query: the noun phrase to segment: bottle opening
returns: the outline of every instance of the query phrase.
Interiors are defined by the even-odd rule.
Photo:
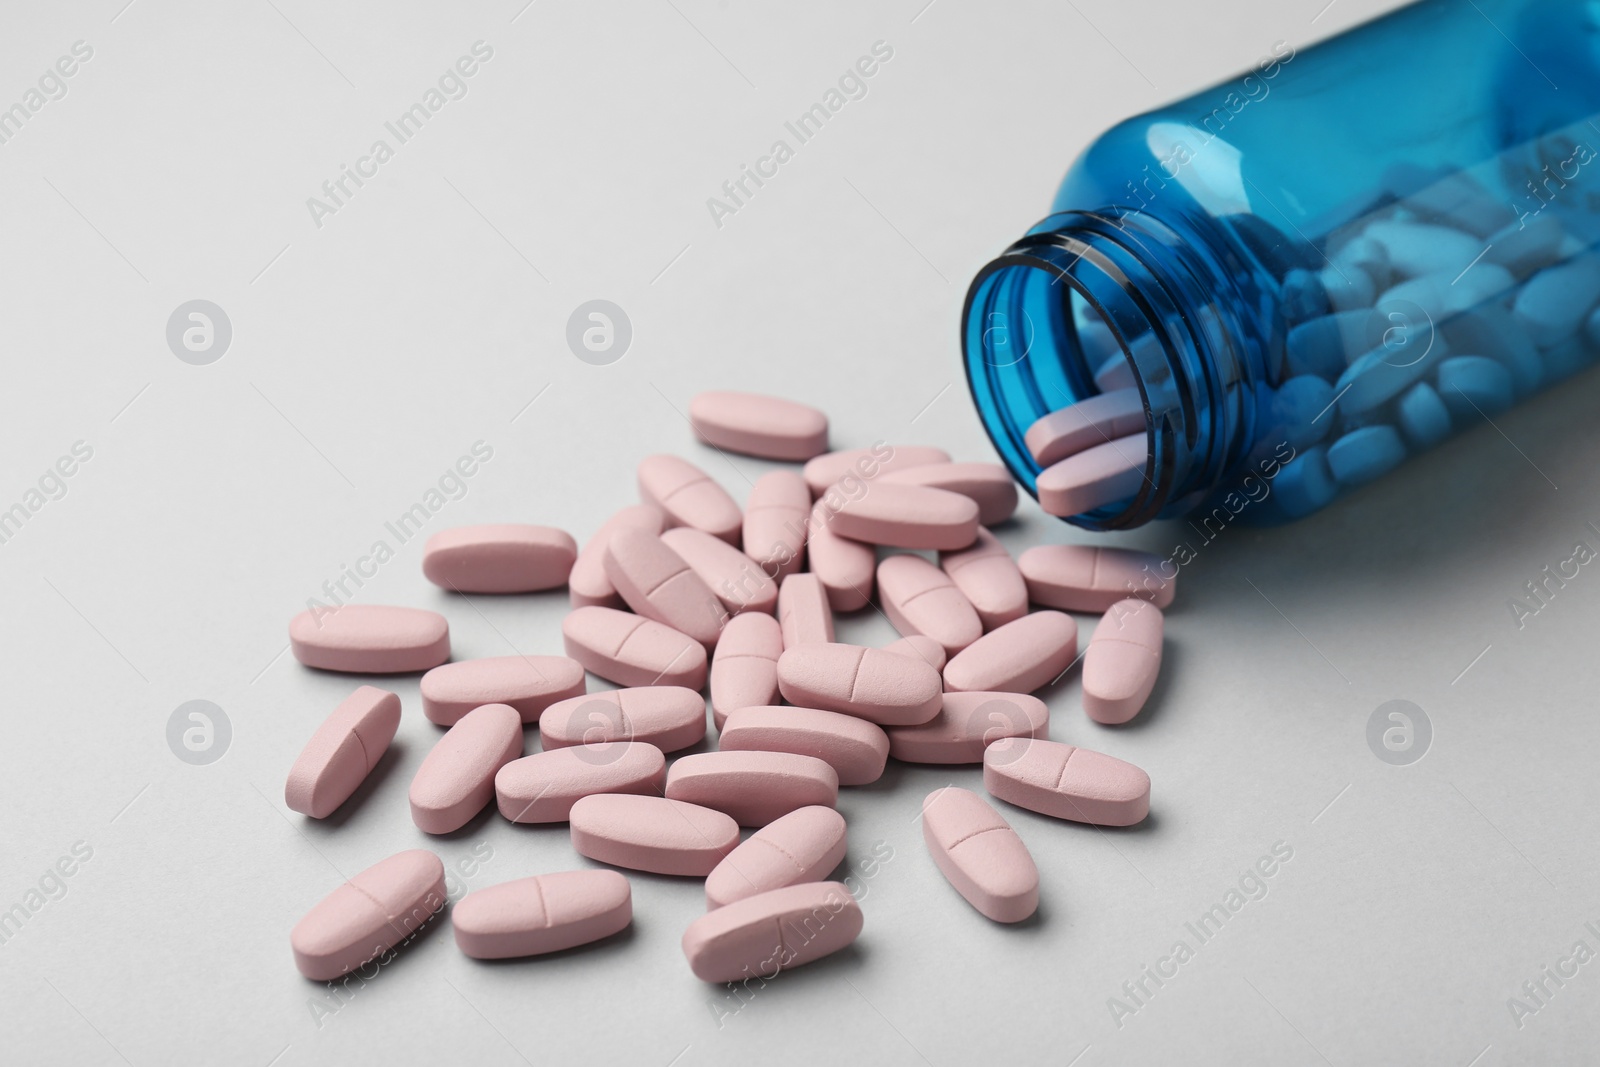
[[[1047,229],[1048,221],[980,272],[969,290],[964,317],[964,353],[969,385],[987,431],[1014,476],[1038,499],[1042,469],[1024,440],[1029,429],[1041,417],[1105,393],[1136,389],[1147,413],[1143,445],[1106,435],[1100,462],[1087,464],[1094,483],[1067,498],[1084,502],[1084,509],[1063,518],[1086,529],[1103,530],[1140,525],[1161,511],[1169,493],[1162,476],[1171,468],[1161,463],[1160,396],[1152,407],[1152,390],[1173,382],[1171,348],[1161,316],[1103,244],[1060,229]],[[1046,482],[1059,483],[1060,472]]]

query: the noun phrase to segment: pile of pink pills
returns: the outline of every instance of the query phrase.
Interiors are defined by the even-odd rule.
[[[1108,755],[1048,740],[1048,708],[1035,695],[1078,662],[1077,612],[1103,616],[1081,658],[1085,711],[1098,723],[1125,723],[1139,713],[1156,681],[1173,581],[1149,579],[1154,557],[1126,550],[1065,545],[1036,546],[1015,560],[986,527],[1008,520],[1019,502],[1015,482],[995,463],[957,463],[936,447],[883,445],[829,453],[827,417],[804,404],[752,394],[699,394],[689,409],[696,435],[716,448],[805,466],[761,475],[743,509],[714,479],[682,458],[654,454],[637,466],[640,502],[618,510],[582,548],[552,526],[505,524],[446,529],[428,540],[422,566],[429,581],[456,593],[510,595],[568,588],[572,607],[563,624],[564,653],[452,661],[448,621],[428,609],[353,604],[302,613],[289,623],[292,652],[304,666],[351,674],[421,674],[422,714],[444,729],[410,783],[411,820],[426,834],[451,834],[492,804],[512,823],[568,823],[575,851],[603,867],[541,874],[472,891],[450,908],[456,943],[465,955],[489,960],[568,950],[619,932],[632,922],[631,886],[616,868],[704,880],[708,911],[682,934],[690,970],[708,983],[764,976],[832,954],[858,937],[864,917],[848,887],[828,878],[845,859],[847,826],[836,807],[839,791],[876,782],[890,758],[920,764],[980,764],[990,798],[1056,818],[1105,826],[1135,825],[1149,814],[1150,780],[1143,770]],[[323,897],[291,931],[296,966],[312,980],[333,980],[392,950],[446,905],[444,865],[434,852],[414,848],[380,861]],[[936,867],[977,912],[998,923],[1023,922],[1038,907],[1039,876],[1027,846],[990,799],[954,786],[933,791],[922,804],[923,837]],[[309,818],[327,818],[352,796],[389,747],[402,719],[398,695],[362,684],[320,725],[288,773],[285,802]],[[835,642],[833,617],[876,604],[903,638],[882,649]],[[1059,457],[1073,455],[1082,427],[1059,425],[1029,435]],[[525,725],[536,724],[541,751],[525,754]],[[700,752],[707,735],[707,691],[717,748]],[[622,688],[589,694],[589,673]]]

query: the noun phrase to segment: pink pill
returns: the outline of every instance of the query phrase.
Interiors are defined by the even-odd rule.
[[[1145,432],[1146,414],[1143,400],[1138,389],[1117,390],[1090,397],[1040,418],[1026,432],[1025,443],[1036,462],[1042,467],[1049,467],[1068,457],[1109,441]]]
[[[778,662],[779,689],[785,699],[793,704],[850,714],[884,726],[917,724],[930,720],[939,710],[942,693],[939,672],[920,659],[883,650],[845,644],[815,644],[786,650]]]
[[[1125,353],[1119,352],[1108,359],[1095,373],[1093,377],[1097,388],[1101,390],[1102,394],[1106,393],[1136,389],[1138,382],[1132,366]]]
[[[529,755],[504,765],[494,778],[497,806],[504,817],[515,823],[546,823],[567,821],[572,805],[582,797],[603,793],[661,795],[665,787],[666,761],[661,750],[646,742],[617,742],[560,748]]]
[[[937,671],[942,671],[947,659],[943,646],[932,638],[917,633],[899,639],[883,647],[885,651],[905,655],[909,655],[922,659]]]
[[[933,638],[949,654],[968,646],[983,634],[983,625],[972,605],[943,571],[919,556],[891,555],[878,565],[877,582],[882,607],[892,625],[903,635],[921,634]]]
[[[904,762],[940,765],[982,763],[987,746],[1004,737],[1046,737],[1048,730],[1049,712],[1044,702],[1031,695],[991,691],[944,693],[939,713],[929,722],[915,726],[891,728],[888,732],[891,756]]]
[[[835,514],[831,526],[832,531],[841,536],[870,544],[920,550],[957,550],[973,544],[978,527],[978,505],[969,498],[946,490],[913,485],[902,485],[878,481],[860,496],[845,501]]]
[[[571,837],[574,848],[585,857],[615,866],[666,875],[705,877],[739,844],[739,827],[729,815],[699,805],[661,797],[598,793],[579,800],[571,810]]]
[[[832,642],[834,635],[834,626],[831,608],[826,590],[814,574],[794,574],[785,579],[779,589],[777,613],[786,649],[806,644]]]
[[[672,799],[700,805],[726,813],[743,826],[763,826],[796,809],[812,805],[835,806],[840,778],[831,766],[819,758],[785,752],[751,751],[719,751],[682,756],[669,768],[665,793]]]
[[[742,707],[771,705],[778,699],[777,662],[783,651],[783,640],[780,625],[772,616],[745,613],[730,620],[715,651],[710,670],[710,700],[716,727],[721,731],[729,712]]]
[[[698,641],[709,648],[715,644],[726,614],[722,604],[702,579],[660,537],[639,530],[620,530],[609,540],[604,553],[605,571],[626,604],[639,616],[664,624]]]
[[[747,499],[744,516],[743,539],[745,550],[767,574],[779,580],[800,570],[804,557],[808,518],[812,509],[811,493],[802,477],[794,472],[781,470],[766,473],[757,479]]]
[[[564,586],[577,556],[577,545],[567,532],[542,525],[500,524],[454,528],[436,533],[426,541],[422,567],[428,580],[445,589],[463,593],[505,594],[534,592]]]
[[[692,972],[704,982],[721,983],[753,979],[770,980],[783,971],[809,963],[847,947],[859,936],[863,922],[861,909],[846,886],[835,882],[814,882],[789,886],[753,895],[706,913],[688,926],[681,943]]]
[[[668,754],[695,745],[705,737],[706,707],[703,696],[695,690],[671,685],[622,689],[575,697],[548,707],[539,718],[540,737],[546,751],[579,745],[621,741],[648,742]]]
[[[437,855],[424,849],[402,851],[364,870],[319,901],[293,928],[290,939],[296,966],[305,977],[315,981],[331,981],[376,959],[408,938],[445,905],[447,899],[443,864]]]
[[[986,630],[991,630],[1022,617],[1028,610],[1028,590],[1020,570],[1010,554],[991,532],[981,528],[973,545],[966,549],[940,554],[940,566],[973,607]]]
[[[518,958],[560,951],[597,941],[625,929],[632,921],[631,887],[624,876],[612,870],[576,870],[522,878],[471,892],[452,907],[451,922],[458,947],[467,956],[480,959]]]
[[[1146,599],[1163,609],[1171,604],[1175,591],[1176,571],[1169,562],[1154,554],[1132,550],[1082,545],[1041,545],[1025,550],[1017,562],[1033,602],[1062,610],[1102,613],[1118,601],[1131,597]]]
[[[824,502],[817,502],[812,514],[807,543],[807,553],[810,569],[827,591],[831,607],[837,612],[846,613],[860,610],[869,602],[874,587],[875,551],[871,545],[841,537],[830,529],[833,513]]]
[[[562,656],[530,655],[497,657],[460,661],[437,666],[422,676],[420,687],[424,715],[432,722],[449,727],[473,709],[488,704],[505,704],[517,709],[524,722],[535,722],[550,704],[583,694],[586,688],[584,669],[576,660]]]
[[[1158,608],[1144,600],[1130,599],[1113,604],[1096,628],[1085,651],[1083,669],[1084,708],[1089,717],[1103,724],[1124,724],[1137,715],[1151,693],[1159,673],[1163,642],[1163,616]]]
[[[620,529],[638,529],[659,535],[665,524],[665,516],[660,509],[647,503],[622,508],[611,516],[579,553],[568,577],[568,583],[571,606],[575,608],[588,606],[621,607],[622,601],[604,570],[604,550],[611,537]]]
[[[990,744],[984,755],[984,785],[995,798],[1054,818],[1107,826],[1128,826],[1142,821],[1149,812],[1150,780],[1146,772],[1128,763],[1097,752],[1047,740],[1023,738],[1005,738]]]
[[[1091,511],[1133,496],[1145,482],[1149,446],[1145,432],[1141,432],[1088,448],[1044,469],[1037,477],[1035,487],[1040,506],[1049,514],[1065,517]]]
[[[871,447],[833,452],[819,456],[806,463],[802,475],[814,497],[821,497],[834,485],[847,479],[870,481],[885,473],[935,463],[949,463],[952,457],[944,450],[929,446],[894,446],[881,442]]]
[[[705,646],[666,625],[614,609],[587,606],[569,613],[562,627],[566,653],[591,672],[620,686],[678,685],[697,690],[705,683],[707,660]]]
[[[796,884],[819,881],[836,869],[845,857],[847,838],[845,818],[831,806],[809,806],[792,811],[758,830],[722,860],[706,879],[705,887],[708,909],[715,909],[756,894]]]
[[[739,548],[743,517],[738,506],[727,492],[698,467],[679,457],[657,454],[645,458],[638,466],[637,476],[642,502],[658,506],[665,515],[669,526],[688,526],[712,534]]]
[[[417,771],[410,788],[410,805],[413,822],[426,833],[447,834],[460,828],[495,798],[495,777],[500,768],[523,755],[522,715],[506,704],[489,704],[467,713],[440,738]]]
[[[779,587],[763,568],[743,552],[724,541],[702,531],[686,527],[677,527],[661,533],[661,540],[684,560],[719,600],[728,615],[746,612],[774,612]]]
[[[950,659],[944,670],[944,687],[951,691],[1001,691],[1017,693],[1030,693],[1051,683],[1071,666],[1077,655],[1077,623],[1069,616],[1053,610],[1032,613],[990,632]]]
[[[878,780],[882,775],[890,749],[889,737],[880,726],[854,716],[802,707],[769,706],[740,708],[730,714],[718,741],[719,751],[753,751],[791,753],[820,759],[833,768],[841,785],[863,785]]]
[[[318,819],[328,817],[354,793],[385,753],[396,732],[402,714],[398,695],[370,686],[361,686],[341,702],[316,730],[290,769],[285,789],[285,802],[290,809]]]
[[[948,786],[927,795],[922,812],[923,838],[933,859],[950,884],[980,913],[996,922],[1013,923],[1028,919],[1037,910],[1039,885],[1038,870],[1026,846],[1000,813],[975,792]]]
[[[963,462],[926,465],[892,471],[881,476],[883,483],[918,485],[946,490],[972,499],[978,505],[980,525],[990,526],[1006,520],[1015,512],[1018,501],[1017,485],[1007,469],[999,464],[983,462]]]
[[[754,393],[715,391],[697,394],[691,401],[688,416],[697,437],[714,447],[766,459],[799,461],[811,459],[827,450],[828,419],[820,410],[793,401]]]
[[[398,674],[425,671],[448,660],[450,653],[448,624],[444,617],[432,611],[405,607],[346,604],[336,608],[317,608],[295,615],[288,628],[294,658],[308,667],[348,673]]]

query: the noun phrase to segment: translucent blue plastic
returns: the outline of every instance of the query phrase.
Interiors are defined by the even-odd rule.
[[[1115,377],[1106,360],[1126,359],[1146,406],[1149,459],[1137,493],[1067,519],[1089,529],[1129,528],[1160,517],[1276,523],[1306,515],[1459,431],[1481,425],[1518,400],[1590,365],[1600,353],[1600,150],[1600,3],[1580,0],[1425,0],[1299,53],[1281,44],[1245,75],[1114,127],[1088,148],[1068,172],[1049,216],[976,276],[968,293],[962,334],[968,382],[984,423],[1006,464],[1031,493],[1040,470],[1022,439],[1037,418],[1102,391]]]

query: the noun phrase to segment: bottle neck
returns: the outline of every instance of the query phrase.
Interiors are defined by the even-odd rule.
[[[1050,216],[980,271],[970,286],[963,315],[963,351],[968,383],[988,434],[1016,478],[1034,495],[1040,468],[1024,443],[1024,434],[1039,417],[1130,382],[1140,390],[1145,405],[1148,459],[1139,491],[1128,498],[1067,519],[1090,530],[1124,529],[1187,512],[1217,489],[1250,448],[1259,384],[1264,376],[1263,346],[1239,316],[1243,301],[1233,280],[1239,276],[1199,240],[1186,240],[1167,225],[1131,208],[1096,212],[1065,212]]]

